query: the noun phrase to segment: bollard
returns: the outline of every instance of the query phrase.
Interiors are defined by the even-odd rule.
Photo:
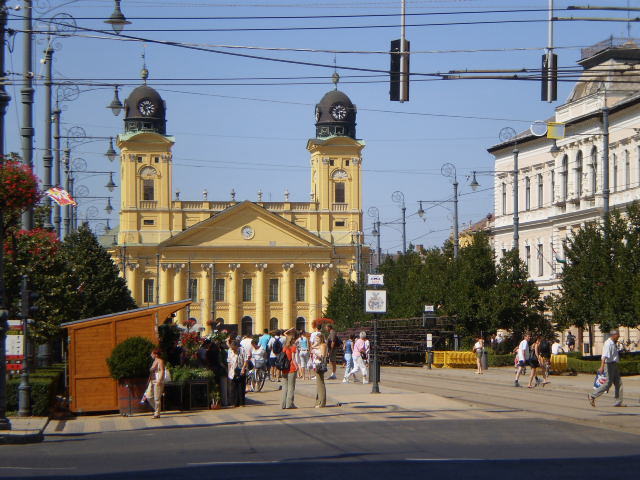
[[[481,357],[481,365],[483,370],[488,370],[488,353],[487,351],[483,349]]]

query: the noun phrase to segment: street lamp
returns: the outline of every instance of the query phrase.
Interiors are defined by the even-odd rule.
[[[107,201],[107,206],[106,204],[105,210],[109,216],[113,211],[113,208],[111,202],[111,198],[109,197]]]
[[[107,108],[111,109],[112,113],[116,116],[118,116],[123,108],[124,108],[122,103],[120,99],[119,100],[119,95],[118,91],[119,87],[120,86],[116,85],[114,87],[114,97],[110,104],[105,108]]]
[[[112,162],[114,161],[117,155],[117,153],[114,148],[113,143],[113,137],[109,137],[109,146],[107,151],[105,155],[111,163]]]
[[[380,225],[379,209],[374,206],[369,208],[367,212],[370,217],[374,218],[374,226],[372,231],[372,235],[376,236],[376,257],[377,261],[376,266],[376,271],[378,271],[381,263],[381,253],[380,238],[381,234],[380,229]]]
[[[406,254],[406,211],[405,198],[403,192],[399,191],[395,191],[392,195],[392,200],[401,206],[402,216],[402,240],[403,254]]]
[[[117,185],[113,182],[113,172],[109,172],[109,180],[107,184],[104,186],[111,192],[113,192]]]
[[[126,19],[126,18],[122,12],[120,6],[121,0],[114,0],[115,5],[114,10],[109,19],[105,20],[104,23],[110,24],[113,30],[116,34],[120,34],[125,26],[132,23]]]

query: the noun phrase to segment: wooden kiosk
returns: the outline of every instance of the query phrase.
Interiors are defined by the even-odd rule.
[[[138,336],[145,337],[157,343],[157,326],[163,323],[167,317],[190,304],[192,300],[184,300],[95,317],[61,324],[68,332],[68,380],[70,399],[70,411],[80,413],[118,410],[117,383],[110,375],[106,360],[116,345],[131,337]]]

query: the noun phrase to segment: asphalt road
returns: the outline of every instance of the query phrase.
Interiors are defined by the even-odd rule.
[[[587,475],[602,478],[634,478],[640,470],[640,449],[636,435],[559,422],[537,419],[433,420],[421,418],[389,420],[380,415],[380,420],[342,423],[296,420],[267,425],[235,425],[211,427],[172,428],[80,435],[48,436],[42,444],[1,447],[0,452],[0,478],[108,479],[273,478],[291,475],[313,479],[336,475],[370,479],[411,478],[421,474],[494,479],[499,475],[532,475],[538,478],[583,478]]]

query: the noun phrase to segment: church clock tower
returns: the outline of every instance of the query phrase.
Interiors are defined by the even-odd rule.
[[[119,244],[157,244],[171,235],[170,217],[172,184],[172,149],[174,138],[166,135],[166,104],[157,91],[146,85],[147,72],[145,68],[142,73],[145,84],[133,90],[125,101],[125,133],[118,135],[118,146],[121,151],[121,180],[122,186],[120,218]]]
[[[315,116],[316,138],[308,140],[307,148],[311,155],[311,194],[320,212],[318,230],[320,236],[337,244],[350,244],[353,240],[351,232],[362,232],[361,152],[365,145],[363,141],[356,139],[356,108],[347,95],[336,88],[324,95],[315,108]]]

